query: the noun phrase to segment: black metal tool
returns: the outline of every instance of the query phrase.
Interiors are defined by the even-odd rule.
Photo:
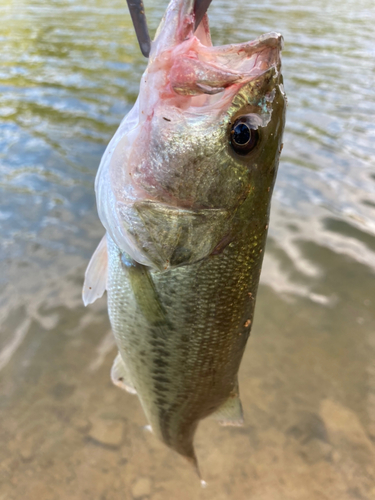
[[[146,58],[149,57],[151,46],[151,42],[148,29],[147,22],[144,9],[144,5],[142,0],[127,0],[129,10],[137,37],[141,52]]]
[[[195,0],[194,10],[195,16],[195,30],[197,29],[204,16],[208,9],[212,0]]]

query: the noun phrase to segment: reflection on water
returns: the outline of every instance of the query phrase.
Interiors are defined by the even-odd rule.
[[[0,500],[61,500],[149,498],[153,500],[186,499],[341,499],[371,499],[375,497],[375,367],[374,363],[375,179],[374,4],[372,0],[319,0],[308,6],[302,1],[278,0],[248,7],[248,3],[214,0],[211,15],[213,38],[216,44],[245,41],[275,28],[285,36],[284,71],[289,104],[285,143],[273,205],[270,232],[252,336],[239,375],[246,422],[244,428],[222,429],[210,420],[202,423],[196,437],[197,452],[208,488],[203,491],[189,466],[144,430],[145,419],[137,399],[110,385],[109,372],[115,352],[107,318],[105,299],[85,310],[80,297],[83,275],[88,260],[103,232],[96,215],[93,185],[100,156],[121,119],[135,99],[145,62],[139,53],[124,2],[57,0],[1,1],[0,133],[1,247],[0,338]],[[146,4],[150,26],[155,29],[166,5],[150,0]]]

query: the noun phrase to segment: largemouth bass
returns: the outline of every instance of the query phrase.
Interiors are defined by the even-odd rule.
[[[225,425],[240,425],[243,419],[237,379],[240,364],[252,325],[255,301],[267,234],[271,197],[281,151],[285,112],[285,99],[282,82],[280,55],[283,37],[275,33],[264,35],[252,42],[218,47],[212,46],[206,14],[194,34],[193,0],[172,0],[156,34],[147,68],[141,80],[139,96],[133,108],[125,118],[104,153],[96,179],[97,210],[106,232],[87,269],[83,297],[86,306],[107,291],[109,316],[119,351],[111,371],[114,383],[137,395],[154,434],[168,446],[197,466],[193,438],[199,421],[211,415]]]

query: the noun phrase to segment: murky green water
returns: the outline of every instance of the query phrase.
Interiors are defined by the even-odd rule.
[[[243,42],[267,31],[278,30],[285,36],[284,73],[289,102],[285,143],[273,204],[270,231],[252,336],[239,374],[246,423],[244,428],[219,428],[213,421],[202,422],[196,437],[197,452],[208,488],[201,489],[192,469],[142,428],[146,423],[137,399],[111,385],[109,371],[116,352],[107,319],[105,299],[85,310],[80,298],[84,269],[103,232],[96,214],[93,183],[100,156],[121,119],[135,99],[145,62],[137,47],[124,0],[50,0],[20,1],[0,0],[0,222],[1,226],[0,283],[0,500],[115,500],[143,498],[153,500],[280,500],[341,500],[375,499],[375,41],[373,0],[318,0],[311,4],[294,0],[255,2],[214,0],[210,10],[214,43]],[[146,0],[149,23],[154,30],[166,6],[154,0]]]

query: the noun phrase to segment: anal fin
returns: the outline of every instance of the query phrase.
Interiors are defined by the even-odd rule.
[[[123,389],[132,394],[137,394],[137,393],[132,383],[128,374],[128,371],[120,353],[118,353],[114,361],[111,371],[111,377],[113,384]]]
[[[238,382],[236,382],[235,386],[226,402],[215,411],[210,417],[218,421],[219,424],[225,426],[242,426],[244,422],[242,405],[240,400],[238,386]]]

